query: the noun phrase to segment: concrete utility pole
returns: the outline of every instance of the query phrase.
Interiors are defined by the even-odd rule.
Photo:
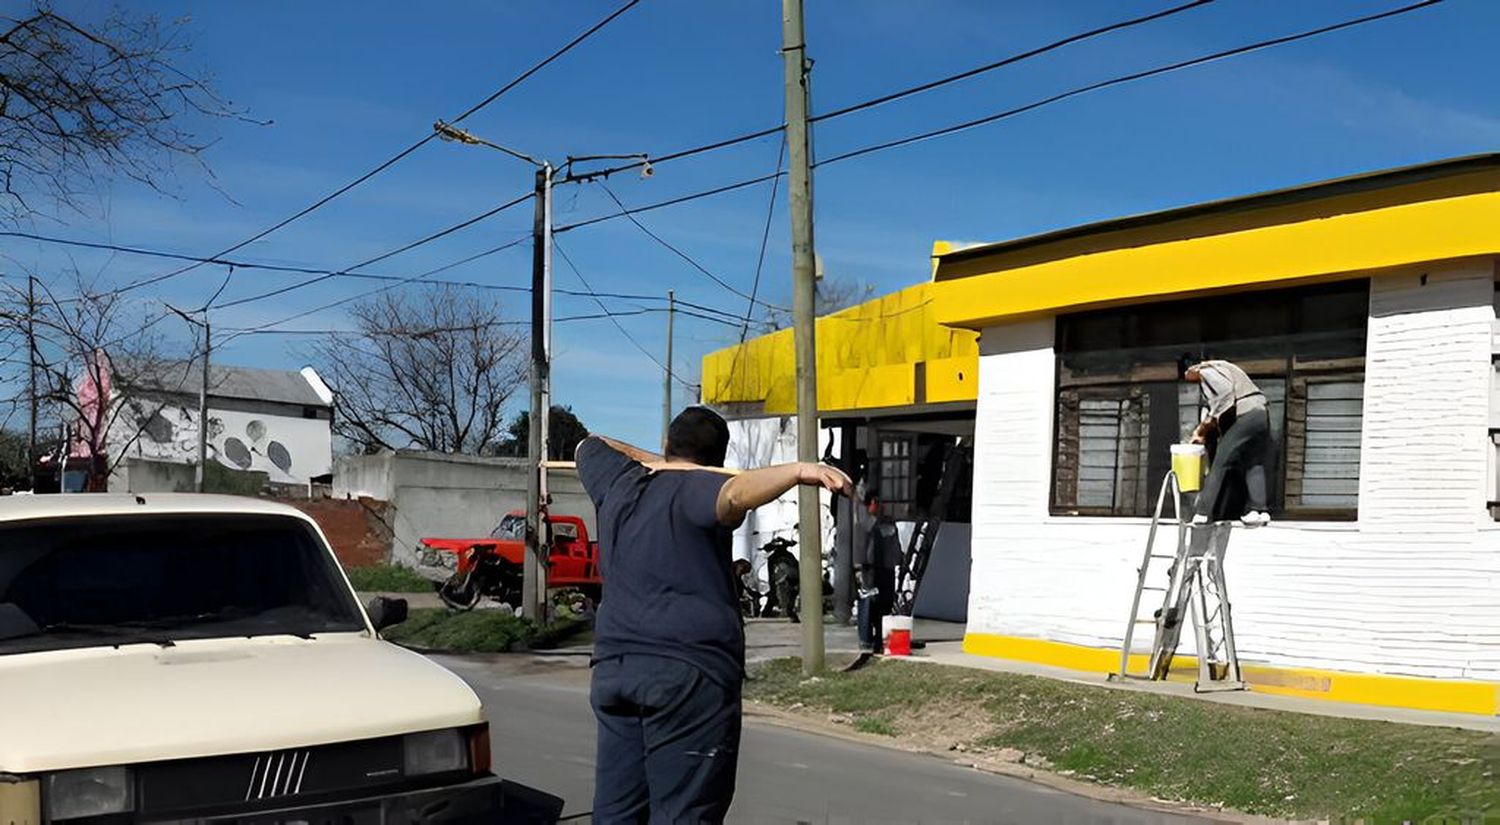
[[[812,179],[808,117],[810,60],[806,56],[802,0],[783,0],[783,44],[786,138],[789,152],[789,192],[794,286],[793,297],[798,449],[798,461],[818,462],[818,426],[815,343],[815,270]],[[819,489],[805,485],[798,487],[801,618],[803,634],[802,671],[809,676],[824,668],[821,530]]]
[[[552,296],[552,188],[554,169],[549,163],[479,137],[448,123],[437,121],[433,130],[442,140],[464,144],[486,146],[536,167],[531,324],[532,352],[530,383],[531,404],[529,413],[526,530],[523,566],[522,613],[525,618],[544,621],[547,605],[546,571],[550,529],[542,516],[548,497],[546,461],[550,412],[550,371]]]
[[[536,173],[531,326],[532,347],[531,384],[531,408],[529,416],[528,445],[526,553],[524,560],[522,610],[525,617],[537,621],[543,621],[546,607],[546,560],[548,527],[541,517],[547,494],[546,455],[550,397],[552,211],[552,166],[544,162]]]
[[[672,417],[673,349],[673,329],[675,310],[675,299],[673,290],[668,290],[668,297],[665,372],[662,429],[661,439],[663,451],[667,442],[669,429]]]
[[[35,277],[28,273],[27,308],[27,335],[29,368],[28,385],[29,407],[29,431],[27,457],[28,475],[31,491],[36,491],[37,437],[38,411],[37,382],[37,351],[35,335],[35,315],[36,311],[35,292]]]
[[[211,345],[210,328],[206,306],[202,309],[203,319],[200,321],[188,313],[167,304],[168,309],[192,325],[202,327],[203,331],[202,370],[199,399],[198,420],[199,424],[198,453],[194,476],[194,488],[196,492],[203,493],[205,489],[205,467],[209,429],[207,400],[208,396]]]
[[[206,306],[202,323],[203,331],[202,377],[200,386],[199,409],[199,430],[197,463],[195,469],[195,491],[202,494],[205,490],[205,472],[209,434],[208,397],[210,377],[209,373],[211,358],[211,330]]]

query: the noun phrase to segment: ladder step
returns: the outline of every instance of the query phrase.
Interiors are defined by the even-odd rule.
[[[1153,617],[1151,618],[1136,618],[1134,621],[1135,624],[1153,624],[1158,620]]]
[[[1174,559],[1177,557],[1175,555],[1163,554],[1154,554],[1150,555],[1150,559]]]
[[[1143,586],[1139,589],[1160,592],[1166,592],[1167,588],[1154,586]]]

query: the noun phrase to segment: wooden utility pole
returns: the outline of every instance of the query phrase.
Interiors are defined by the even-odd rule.
[[[36,491],[37,439],[38,409],[37,370],[38,354],[35,335],[35,316],[36,312],[35,289],[35,277],[28,273],[27,308],[27,337],[29,372],[28,381],[29,415],[27,462],[31,491]]]
[[[793,269],[793,295],[798,461],[818,462],[818,426],[815,342],[815,270],[812,178],[808,116],[811,61],[806,56],[802,0],[783,0],[783,46],[786,138],[789,155],[789,192]],[[811,676],[824,668],[822,581],[821,524],[818,488],[803,485],[798,488],[801,619],[803,635],[802,664],[804,673]]]
[[[674,334],[673,330],[675,310],[675,299],[673,290],[668,290],[668,300],[666,341],[666,350],[662,430],[661,439],[663,451],[665,451],[672,415],[673,352]]]
[[[522,611],[524,616],[535,621],[543,621],[546,605],[546,569],[549,529],[542,516],[547,494],[546,473],[548,420],[550,413],[550,330],[551,323],[552,166],[543,164],[536,174],[531,324],[532,354],[530,391],[531,403],[528,432],[526,552],[523,567]]]

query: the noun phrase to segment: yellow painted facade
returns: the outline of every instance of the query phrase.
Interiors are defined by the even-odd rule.
[[[1177,221],[1038,243],[1014,249],[998,246],[992,255],[974,251],[938,256],[933,297],[938,323],[974,329],[1020,317],[1193,296],[1217,291],[1279,287],[1298,282],[1368,276],[1406,265],[1500,254],[1500,169],[1496,169],[1264,210]]]
[[[933,294],[939,284],[923,283],[817,319],[818,400],[820,412],[841,412],[975,399],[977,394],[977,333],[938,325],[933,312]],[[704,357],[702,387],[705,404],[763,403],[766,415],[795,413],[794,356],[792,330],[781,330],[714,353]]]
[[[1500,714],[1500,683],[1451,680],[1298,668],[1278,668],[1250,665],[1241,668],[1252,692],[1382,706],[1494,716]],[[1121,651],[1044,640],[977,633],[966,634],[963,647],[967,653],[1097,674],[1116,672]],[[1192,681],[1196,676],[1197,659],[1189,656],[1175,657],[1170,678],[1175,681]],[[1138,672],[1146,669],[1145,655],[1132,656],[1131,668]]]

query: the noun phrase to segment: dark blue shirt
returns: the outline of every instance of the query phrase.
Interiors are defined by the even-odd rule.
[[[696,666],[720,684],[736,688],[744,677],[744,635],[731,569],[731,531],[718,522],[716,507],[719,490],[729,480],[722,474],[699,470],[652,472],[596,438],[588,438],[575,451],[580,480],[595,504],[601,554],[603,596],[596,616],[594,662],[634,652],[675,658]]]

